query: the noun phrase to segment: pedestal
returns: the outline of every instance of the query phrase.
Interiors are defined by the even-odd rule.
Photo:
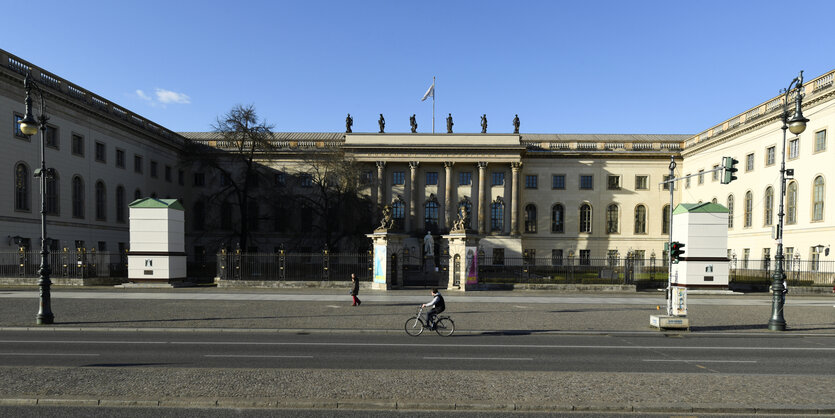
[[[403,274],[402,263],[398,262],[397,254],[403,250],[404,240],[409,236],[405,234],[393,233],[384,230],[365,235],[372,239],[374,260],[373,261],[373,275],[371,289],[380,290],[388,290],[402,286],[403,278]]]
[[[448,240],[449,250],[449,274],[448,289],[465,291],[470,290],[476,290],[479,284],[478,277],[478,246],[479,236],[475,234],[463,231],[458,233],[454,232],[442,237]]]

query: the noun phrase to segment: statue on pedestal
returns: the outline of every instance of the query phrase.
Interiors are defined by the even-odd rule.
[[[451,117],[451,113],[449,113],[449,115],[446,120],[447,126],[447,133],[453,133],[453,124],[454,126],[452,115]]]
[[[416,133],[417,132],[417,128],[416,115],[414,114],[410,117],[410,121],[411,131],[412,133]]]
[[[353,118],[351,117],[350,113],[349,113],[346,118],[346,133],[352,133]]]
[[[389,230],[393,228],[394,222],[392,215],[392,208],[389,204],[382,207],[382,213],[381,222],[380,226],[374,232],[384,232]]]
[[[430,257],[434,256],[434,240],[430,232],[427,232],[426,236],[424,238],[424,252],[426,257]]]
[[[519,133],[520,121],[518,117],[518,114],[516,114],[513,120],[514,132],[514,133],[518,134]]]
[[[487,131],[487,121],[486,114],[483,114],[481,117],[481,123],[482,129],[481,133],[486,133]]]
[[[469,219],[469,214],[466,207],[463,205],[459,207],[458,218],[454,223],[451,232],[465,232],[469,227],[470,220]]]
[[[380,117],[378,121],[379,127],[379,133],[384,133],[385,125],[385,120],[382,113],[381,115],[380,113]]]

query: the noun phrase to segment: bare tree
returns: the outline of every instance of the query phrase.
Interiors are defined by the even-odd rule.
[[[238,209],[239,221],[232,225],[232,233],[245,251],[250,241],[250,230],[256,220],[267,218],[258,211],[257,202],[268,189],[258,186],[264,181],[268,171],[263,163],[268,160],[274,147],[273,126],[260,118],[252,105],[236,105],[227,113],[217,118],[216,123],[212,125],[216,140],[214,144],[191,142],[186,151],[185,164],[210,167],[221,176],[220,186],[206,197],[208,205],[221,206],[230,200],[234,203],[233,207]]]

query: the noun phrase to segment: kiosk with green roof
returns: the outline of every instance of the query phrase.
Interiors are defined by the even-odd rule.
[[[147,283],[169,283],[185,281],[187,275],[186,266],[184,219],[184,209],[181,203],[176,199],[141,198],[130,203],[130,250],[128,254],[128,278],[130,282]]]
[[[705,289],[728,289],[729,261],[727,254],[728,230],[728,209],[719,204],[707,202],[695,204],[681,203],[673,210],[673,231],[672,241],[685,244],[683,257],[680,262],[672,265],[671,285],[692,289],[696,288]]]

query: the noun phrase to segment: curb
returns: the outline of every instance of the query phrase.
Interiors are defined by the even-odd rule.
[[[443,402],[431,403],[412,401],[356,400],[280,400],[246,399],[211,399],[207,398],[185,399],[146,400],[63,398],[0,398],[0,406],[71,406],[94,407],[122,407],[131,408],[140,407],[244,409],[259,409],[374,410],[465,411],[481,411],[504,412],[513,411],[536,412],[574,412],[669,413],[706,413],[743,414],[830,415],[835,414],[835,405],[802,406],[768,405],[762,406],[694,404],[576,404],[500,403],[468,402],[456,403]]]

